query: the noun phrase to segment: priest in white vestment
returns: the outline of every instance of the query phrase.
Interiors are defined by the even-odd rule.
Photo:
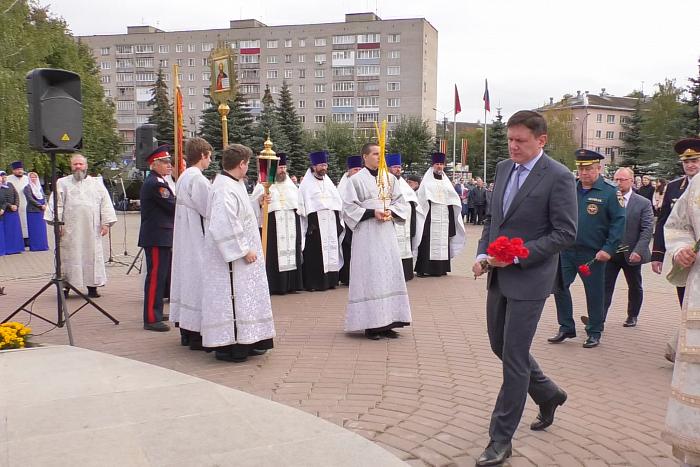
[[[664,228],[664,235],[666,247],[666,256],[672,260],[674,268],[682,274],[669,274],[669,280],[676,286],[686,285],[682,307],[670,397],[667,409],[665,429],[661,436],[672,445],[674,456],[678,458],[683,466],[700,466],[700,310],[700,267],[696,253],[693,248],[700,237],[700,178],[695,175],[684,193],[676,202]],[[689,138],[676,144],[683,145],[687,154],[700,156],[700,138]]]
[[[15,161],[11,163],[12,174],[7,176],[7,182],[13,185],[19,195],[20,200],[18,208],[22,234],[24,241],[25,247],[29,247],[28,240],[28,234],[27,213],[26,209],[28,203],[24,195],[24,189],[29,183],[29,179],[27,175],[25,175],[22,161]]]
[[[353,232],[352,252],[350,270],[349,300],[346,311],[345,331],[364,331],[366,337],[375,341],[382,337],[395,338],[399,335],[392,329],[409,325],[411,321],[410,305],[395,231],[393,223],[404,223],[410,210],[393,176],[388,173],[383,174],[383,193],[378,186],[379,146],[372,144],[366,149],[367,154],[363,155],[365,167],[347,181],[341,193],[343,200],[343,215],[345,223]]]
[[[344,226],[341,219],[342,203],[338,190],[327,174],[328,166],[328,153],[324,151],[309,154],[311,166],[307,171],[299,187],[299,203],[298,212],[301,218],[303,261],[302,269],[304,288],[309,291],[321,291],[335,288],[339,281],[339,271],[343,264],[341,245]]]
[[[44,212],[44,219],[50,224],[54,223],[53,196],[58,196],[58,209],[57,218],[64,224],[60,227],[62,268],[66,280],[76,288],[87,287],[89,297],[98,298],[97,288],[106,284],[107,276],[105,268],[102,239],[117,220],[115,211],[107,189],[100,179],[87,175],[88,164],[86,158],[78,153],[71,156],[71,175],[58,179],[56,188],[49,199],[47,208]],[[67,288],[64,294],[68,295]]]
[[[202,285],[203,289],[201,331],[202,345],[215,351],[215,357],[220,360],[238,362],[246,360],[248,356],[259,355],[272,348],[275,332],[265,266],[257,220],[245,186],[242,180],[248,169],[248,163],[253,152],[246,146],[231,144],[222,153],[222,172],[214,179],[206,216],[209,221],[205,235],[203,260],[207,273]]]
[[[182,345],[188,346],[193,350],[202,350],[200,333],[201,322],[202,284],[207,271],[203,259],[202,251],[206,226],[207,205],[212,184],[202,173],[210,166],[213,148],[204,138],[194,137],[185,142],[184,154],[189,167],[179,176],[176,186],[176,205],[174,222],[170,298],[170,320],[179,326]]]
[[[342,244],[343,265],[339,272],[339,280],[342,284],[349,285],[349,274],[351,258],[352,232],[350,229],[345,229]],[[349,156],[346,161],[347,170],[343,175],[338,185],[338,189],[342,199],[342,194],[344,189],[344,185],[348,183],[348,179],[361,170],[363,165],[362,155],[358,156]]]
[[[418,202],[426,217],[421,239],[418,250],[415,271],[420,276],[442,276],[451,271],[450,260],[461,252],[464,246],[465,238],[464,226],[461,220],[461,200],[444,172],[445,154],[441,153],[433,153],[431,157],[432,165],[426,172],[417,193]]]
[[[278,152],[279,159],[275,181],[269,188],[268,203],[268,221],[266,266],[268,282],[270,293],[280,295],[296,292],[303,289],[302,270],[302,246],[301,221],[297,212],[299,201],[298,189],[287,174],[287,154]],[[262,225],[262,205],[265,198],[263,184],[257,184],[252,194],[251,198],[260,227]]]
[[[425,216],[419,203],[415,192],[402,177],[402,167],[401,154],[387,154],[386,160],[389,170],[396,178],[396,184],[410,208],[407,219],[404,223],[394,223],[399,247],[399,252],[402,262],[405,280],[408,281],[414,277],[414,263],[423,230]]]

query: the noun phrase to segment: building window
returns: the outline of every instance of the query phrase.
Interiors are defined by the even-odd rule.
[[[394,34],[389,34],[388,37],[388,42],[391,43],[400,43],[400,34],[398,33]]]
[[[269,87],[271,95],[272,94],[279,94],[279,87],[275,85],[272,85]]]
[[[369,43],[379,43],[380,41],[380,34],[378,33],[372,33],[368,34],[363,34],[357,35],[357,42],[358,44]]]
[[[351,76],[353,75],[354,67],[334,67],[333,70],[333,76]]]
[[[334,113],[332,116],[332,121],[335,123],[352,123],[353,119],[353,114],[351,113]]]
[[[104,96],[107,98],[111,98],[112,94],[111,95],[111,90],[109,89],[105,89],[104,92]]]
[[[305,47],[305,39],[299,39],[299,47]]]
[[[154,52],[154,48],[153,44],[138,44],[134,45],[134,52],[137,53],[152,53]]]
[[[609,114],[607,116],[607,123],[615,123],[615,115]]]
[[[317,93],[324,93],[326,90],[326,86],[325,84],[317,83],[318,84],[314,84],[314,92]]]
[[[196,79],[195,73],[189,73],[188,76],[188,81],[195,81]]]
[[[285,63],[291,63],[292,61],[292,55],[290,54],[286,54],[285,53],[284,58]]]
[[[388,67],[387,68],[387,75],[392,76],[396,76],[400,75],[400,66],[390,66]]]
[[[625,138],[626,134],[625,132],[619,132],[618,139],[623,140]]]
[[[315,100],[315,108],[320,109],[326,108],[325,107],[325,102],[327,102],[323,99],[317,99],[319,100]]]
[[[314,118],[314,123],[321,124],[325,123],[326,121],[326,116],[324,115],[315,115]]]
[[[298,93],[300,94],[304,94],[305,92],[305,85],[299,85],[298,88]]]
[[[133,49],[132,45],[117,45],[116,48],[116,53],[119,54],[129,54],[133,53]]]
[[[192,53],[196,51],[196,45],[192,43],[191,43],[187,45],[187,51],[190,53]]]
[[[284,72],[284,78],[287,79],[291,79],[293,76],[293,70],[289,69],[285,69]]]
[[[152,58],[139,58],[135,59],[135,66],[141,68],[152,68],[154,64],[154,59]]]
[[[352,60],[354,57],[354,51],[350,50],[344,50],[340,51],[336,51],[332,52],[332,59],[334,62],[340,60]]]
[[[238,56],[239,60],[239,62],[243,64],[245,63],[250,64],[255,63],[259,63],[259,61],[260,55],[254,54],[256,55],[240,55]]]
[[[388,99],[387,100],[387,107],[396,108],[396,107],[400,107],[400,98],[390,98]]]
[[[210,63],[208,58],[202,58],[202,66],[210,66]]]
[[[299,74],[299,78],[305,78],[305,69],[300,69],[298,70]]]
[[[196,62],[197,61],[193,58],[188,58],[188,66],[190,67],[194,67]]]
[[[278,73],[276,69],[272,69],[274,70],[267,70],[267,78],[270,79],[274,79],[278,77]]]
[[[606,131],[606,139],[608,139],[609,140],[614,139],[614,131]]]
[[[167,45],[159,45],[159,53],[163,54],[168,53],[169,53],[169,45],[165,44]]]
[[[400,115],[396,114],[388,114],[387,117],[387,122],[390,123],[399,123],[400,121]]]
[[[353,105],[353,98],[351,97],[342,97],[340,98],[333,98],[332,102],[332,106],[335,107],[352,107]]]
[[[368,50],[358,50],[357,53],[357,58],[360,59],[379,59],[380,57],[380,50],[376,49],[370,49]]]
[[[608,147],[606,148],[605,149],[605,155],[607,156],[611,156],[612,154],[612,148]]]
[[[103,70],[107,70],[111,69],[111,62],[100,62],[100,69]]]
[[[332,37],[332,44],[336,45],[345,44],[354,44],[355,42],[355,36],[353,35],[338,35]]]
[[[140,82],[151,82],[155,81],[156,77],[156,74],[151,72],[152,73],[136,73],[135,76],[135,81]]]
[[[194,96],[196,95],[196,91],[194,87],[188,87],[188,95],[190,96]]]
[[[202,90],[202,95],[204,96],[208,96],[210,95],[210,91],[209,87],[203,87]]]
[[[110,53],[110,47],[105,47],[101,48],[101,55],[109,55]]]
[[[177,75],[177,79],[180,83],[181,82],[185,79],[184,78],[182,73],[178,73]]]
[[[299,54],[298,57],[298,62],[300,63],[304,63],[305,61],[305,55],[303,54]]]
[[[175,49],[176,52],[178,53],[182,53],[183,51],[183,44],[176,44]]]
[[[267,40],[266,47],[270,49],[274,48],[278,48],[278,40]]]
[[[379,65],[363,65],[361,66],[357,66],[357,76],[379,76],[380,72],[380,68]]]
[[[168,60],[166,59],[160,59],[159,62],[159,67],[162,68],[167,68],[168,66]]]
[[[316,54],[314,57],[314,59],[315,63],[321,65],[325,63],[326,61],[326,54]]]
[[[240,49],[253,48],[260,48],[260,40],[241,40],[239,46]]]
[[[389,58],[392,59],[399,59],[400,57],[400,51],[396,50],[394,50],[389,52]]]
[[[291,48],[292,46],[292,40],[290,39],[285,39],[284,42],[284,47],[287,48]]]
[[[314,43],[314,45],[318,47],[321,46],[326,46],[326,39],[324,38],[315,38]]]
[[[194,102],[189,102],[188,105],[188,110],[194,110],[196,109],[195,104]]]
[[[601,123],[602,123],[602,119],[603,115],[601,114],[597,114],[596,117],[596,122]],[[597,150],[596,152],[598,152]]]
[[[357,113],[356,116],[357,116],[356,121],[359,123],[378,122],[379,120],[379,114],[377,113],[367,112],[369,113]]]
[[[303,115],[299,115],[298,117],[298,121],[301,123],[305,123],[305,116]]]
[[[315,69],[315,78],[324,78],[324,70],[322,69]]]
[[[212,43],[203,43],[202,42],[201,47],[202,52],[209,52],[214,48],[214,44]]]
[[[337,82],[334,82],[332,86],[332,90],[335,92],[350,92],[354,91],[355,85],[354,87],[355,83],[354,81],[341,81]]]
[[[367,97],[357,97],[357,108],[360,109],[374,108],[378,108],[378,102],[379,96],[371,96]]]
[[[102,75],[100,79],[102,84],[109,84],[111,81],[111,76],[109,75]],[[118,78],[120,74],[117,74]]]
[[[365,82],[359,83],[359,91],[362,92],[379,91],[379,83],[375,81],[376,82]]]
[[[251,70],[241,70],[241,79],[248,79],[257,80],[261,77],[260,76],[259,70],[255,69]]]
[[[202,110],[208,110],[211,106],[211,105],[210,101],[205,101],[203,102],[202,103]]]
[[[266,61],[269,64],[276,64],[277,62],[277,56],[267,56]]]
[[[247,85],[240,85],[240,90],[241,94],[258,94],[260,93],[260,89],[259,85],[249,84],[245,84]]]
[[[629,123],[630,117],[628,116],[621,116],[620,118],[620,122],[621,124],[625,124]]]
[[[595,133],[595,138],[602,138],[602,130],[596,130]]]
[[[387,85],[387,91],[400,91],[400,82],[388,82]]]
[[[202,72],[202,80],[205,81],[210,81],[211,79],[211,72],[207,72]]]
[[[600,153],[601,151],[601,147],[597,147],[595,148],[595,152],[596,152]]]
[[[305,107],[305,100],[299,100],[298,103],[298,108],[300,109],[304,109]]]

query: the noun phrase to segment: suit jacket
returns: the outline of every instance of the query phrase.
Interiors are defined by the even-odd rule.
[[[553,292],[558,265],[559,252],[574,244],[577,230],[577,200],[574,177],[566,167],[543,154],[531,171],[512,201],[508,211],[503,215],[503,197],[514,163],[509,159],[497,163],[494,191],[485,219],[483,232],[477,250],[478,254],[485,254],[489,244],[500,236],[523,238],[530,255],[516,264],[496,269],[488,274],[488,287],[492,286],[493,274],[498,274],[498,282],[502,295],[519,300],[544,300]]]
[[[651,259],[650,243],[652,235],[654,218],[651,203],[648,199],[638,194],[633,192],[628,203],[625,208],[626,223],[624,236],[621,245],[629,247],[624,253],[626,263],[634,265],[648,263]],[[640,255],[642,259],[640,263],[629,263],[629,256],[633,251]]]
[[[166,180],[152,171],[145,180],[140,192],[141,218],[138,246],[143,247],[159,246],[164,247],[172,247],[176,200],[175,196]]]
[[[664,227],[667,220],[677,199],[683,194],[689,183],[688,176],[683,176],[668,183],[659,212],[654,234],[652,257],[652,261],[656,261],[663,262],[666,249],[665,244],[664,231]]]

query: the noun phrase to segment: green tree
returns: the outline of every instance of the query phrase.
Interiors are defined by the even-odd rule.
[[[688,79],[689,83],[686,89],[686,95],[683,100],[684,107],[683,112],[686,122],[685,132],[687,136],[694,137],[700,137],[700,59],[698,59],[698,75]]]
[[[329,174],[332,180],[337,183],[340,179],[346,170],[346,161],[348,156],[358,154],[364,141],[361,141],[353,135],[353,130],[352,125],[328,122],[324,126],[322,130],[318,130],[315,134],[311,132],[306,132],[305,143],[306,151],[310,153],[315,151],[326,150],[329,154],[329,160],[328,165]]]
[[[287,143],[286,151],[288,155],[288,170],[290,174],[300,175],[304,173],[307,166],[307,156],[304,150],[304,130],[297,114],[289,87],[285,79],[282,85],[277,109],[278,121],[280,129]]]
[[[487,182],[493,181],[495,174],[495,168],[497,163],[501,161],[509,158],[507,133],[506,126],[503,122],[503,117],[498,109],[496,118],[489,127],[487,135],[487,170],[486,172]]]
[[[427,121],[422,121],[418,116],[402,116],[401,120],[394,128],[387,145],[387,152],[396,153],[401,153],[403,162],[406,167],[406,171],[410,173],[415,172],[419,173],[427,169],[429,162],[428,155],[432,152],[435,143],[433,134]]]
[[[675,85],[675,81],[667,79],[662,83],[657,83],[657,89],[652,98],[641,126],[641,130],[643,141],[643,148],[642,161],[647,164],[658,163],[658,175],[668,177],[680,174],[680,167],[678,163],[678,158],[673,149],[675,142],[684,136],[684,126],[683,104],[680,100],[683,90]]]
[[[642,160],[643,148],[642,127],[644,120],[644,116],[642,112],[642,101],[643,97],[639,97],[634,110],[627,123],[622,123],[624,130],[624,135],[623,139],[624,145],[624,150],[622,158],[621,165],[634,168],[635,170]]]
[[[571,169],[574,169],[574,154],[578,146],[573,134],[573,112],[569,109],[557,109],[546,112],[544,116],[547,121],[547,130],[548,139],[545,150],[549,156],[565,165]]]
[[[156,138],[159,143],[173,145],[174,141],[174,119],[173,110],[168,97],[168,88],[164,78],[163,68],[159,68],[156,80],[151,89],[151,99],[147,104],[152,107],[152,113],[148,121],[152,124],[156,124]]]
[[[484,143],[484,132],[483,128],[476,128],[478,129],[468,130],[458,135],[458,140],[466,139],[467,141],[469,152],[467,162],[469,166],[469,170],[473,178],[478,177],[483,177],[483,165]],[[490,133],[491,128],[487,129]],[[487,177],[490,175],[487,172]]]

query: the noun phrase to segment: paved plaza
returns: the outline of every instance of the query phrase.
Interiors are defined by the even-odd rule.
[[[471,466],[488,442],[488,420],[501,382],[501,365],[489,348],[485,318],[485,278],[474,280],[469,271],[481,228],[467,226],[467,248],[453,264],[453,273],[443,278],[417,278],[408,283],[414,324],[401,330],[401,339],[371,341],[358,334],[345,334],[343,328],[347,289],[272,297],[277,334],[274,350],[240,364],[218,362],[210,353],[194,352],[180,346],[177,330],[166,333],[145,332],[142,328],[142,276],[126,273],[126,265],[108,265],[109,284],[100,290],[99,304],[121,321],[117,327],[93,309],[84,307],[72,320],[76,346],[142,361],[195,376],[308,412],[364,436],[414,466]],[[660,440],[673,366],[663,359],[664,346],[679,318],[675,290],[646,266],[644,270],[645,300],[637,328],[623,328],[627,289],[621,276],[600,348],[582,349],[585,332],[579,326],[579,337],[559,345],[548,344],[545,339],[558,330],[553,299],[547,301],[532,350],[544,371],[569,393],[569,401],[557,412],[555,424],[543,433],[528,430],[538,411],[530,399],[515,439],[510,466],[601,466],[610,465],[651,466],[677,466],[669,446]],[[8,294],[0,297],[1,320],[49,279],[54,264],[51,251],[0,257],[0,283]],[[135,255],[139,214],[120,215],[112,237],[114,255],[127,251]],[[47,344],[67,344],[66,328],[56,330],[33,317],[34,341]],[[36,301],[32,309],[55,318],[55,295],[52,291]],[[586,309],[583,289],[579,280],[571,287],[577,315]],[[83,303],[76,297],[68,300],[71,310]],[[134,257],[116,256],[118,260],[129,264]],[[30,316],[20,313],[18,320],[26,323]]]

